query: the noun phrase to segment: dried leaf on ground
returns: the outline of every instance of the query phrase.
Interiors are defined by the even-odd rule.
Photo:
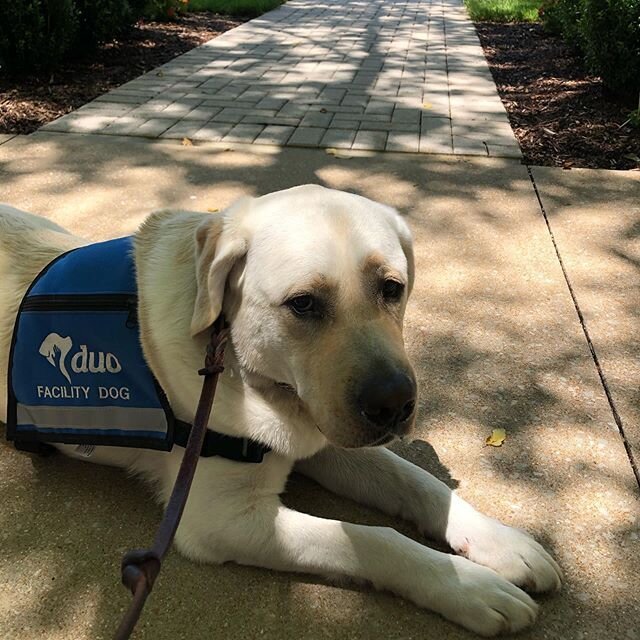
[[[495,447],[499,447],[503,444],[506,439],[506,433],[505,429],[499,428],[494,430],[493,428],[491,436],[486,438],[486,445]]]
[[[346,159],[354,158],[353,156],[348,150],[344,150],[333,148],[327,148],[325,151],[327,154],[332,155],[337,158]]]

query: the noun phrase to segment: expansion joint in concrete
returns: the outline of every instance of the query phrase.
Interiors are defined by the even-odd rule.
[[[530,179],[555,252],[571,297],[590,352],[613,416],[638,485],[640,490],[640,471],[630,444],[625,432],[624,424],[618,410],[607,379],[594,345],[583,313],[557,243],[546,211],[531,169],[527,164],[527,171]]]

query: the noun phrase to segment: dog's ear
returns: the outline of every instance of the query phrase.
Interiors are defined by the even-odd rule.
[[[407,260],[408,280],[408,293],[410,294],[413,288],[415,276],[415,264],[413,246],[413,238],[408,226],[404,220],[398,217],[400,229],[399,235],[401,246]]]
[[[228,276],[235,263],[247,253],[247,239],[241,234],[239,226],[233,218],[242,201],[222,214],[213,215],[197,228],[195,238],[197,294],[190,328],[192,337],[207,329],[215,322],[222,310],[224,293]]]
[[[407,272],[408,276],[407,291],[410,295],[414,284],[415,272],[415,267],[412,234],[407,224],[400,214],[394,211],[395,215],[394,214],[396,230],[399,238],[401,247],[407,260]]]

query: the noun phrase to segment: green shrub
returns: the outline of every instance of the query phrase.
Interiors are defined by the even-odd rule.
[[[2,71],[13,73],[29,69],[49,69],[55,66],[67,53],[72,45],[77,27],[77,17],[73,0],[18,0],[4,2],[0,22],[0,64]]]
[[[78,27],[74,44],[74,49],[79,52],[87,48],[94,47],[99,43],[110,40],[119,35],[128,27],[132,25],[141,15],[140,3],[131,3],[127,0],[74,0],[78,17]]]
[[[66,57],[79,55],[102,42],[110,40],[119,35],[142,16],[148,0],[0,0],[2,4],[0,16],[0,63],[2,71],[14,72],[51,69]]]
[[[601,76],[606,87],[617,94],[630,97],[637,96],[640,91],[640,0],[586,0],[586,8],[581,24],[583,31],[585,55],[587,63],[594,72]]]
[[[151,19],[160,20],[172,20],[189,9],[189,0],[147,0],[147,1],[144,7],[144,16]]]
[[[578,48],[582,54],[589,69],[601,77],[605,86],[615,94],[632,97],[640,92],[640,0],[546,0],[539,11],[546,29],[553,33],[560,34],[566,42]]]
[[[540,15],[544,25],[548,31],[557,35],[561,35],[566,42],[572,46],[582,51],[584,48],[584,37],[582,23],[585,10],[586,0],[548,0],[540,7]]]

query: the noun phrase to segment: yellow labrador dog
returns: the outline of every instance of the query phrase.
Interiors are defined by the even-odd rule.
[[[150,216],[135,236],[135,260],[139,293],[139,319],[144,355],[180,420],[192,421],[203,381],[198,375],[212,322],[223,310],[231,325],[231,338],[210,424],[218,432],[256,439],[272,448],[261,464],[246,464],[215,457],[201,459],[176,540],[177,548],[190,559],[214,563],[232,561],[279,570],[349,577],[392,592],[485,636],[522,629],[535,621],[537,605],[521,588],[536,592],[558,589],[562,577],[556,562],[528,535],[481,514],[435,478],[381,446],[411,431],[416,397],[415,375],[403,348],[403,315],[414,277],[411,235],[397,211],[359,196],[315,186],[302,186],[255,199],[243,199],[219,215],[165,210]],[[62,252],[86,243],[49,221],[5,206],[0,211],[0,418],[6,419],[6,380],[11,334],[20,300],[39,270]],[[414,523],[422,533],[447,543],[459,556],[434,551],[388,528],[357,525],[314,517],[285,508],[278,498],[293,467],[331,490]],[[166,502],[184,450],[178,447],[169,452],[98,446],[89,460],[123,467],[150,478]],[[76,446],[55,445],[69,455],[76,455]]]

